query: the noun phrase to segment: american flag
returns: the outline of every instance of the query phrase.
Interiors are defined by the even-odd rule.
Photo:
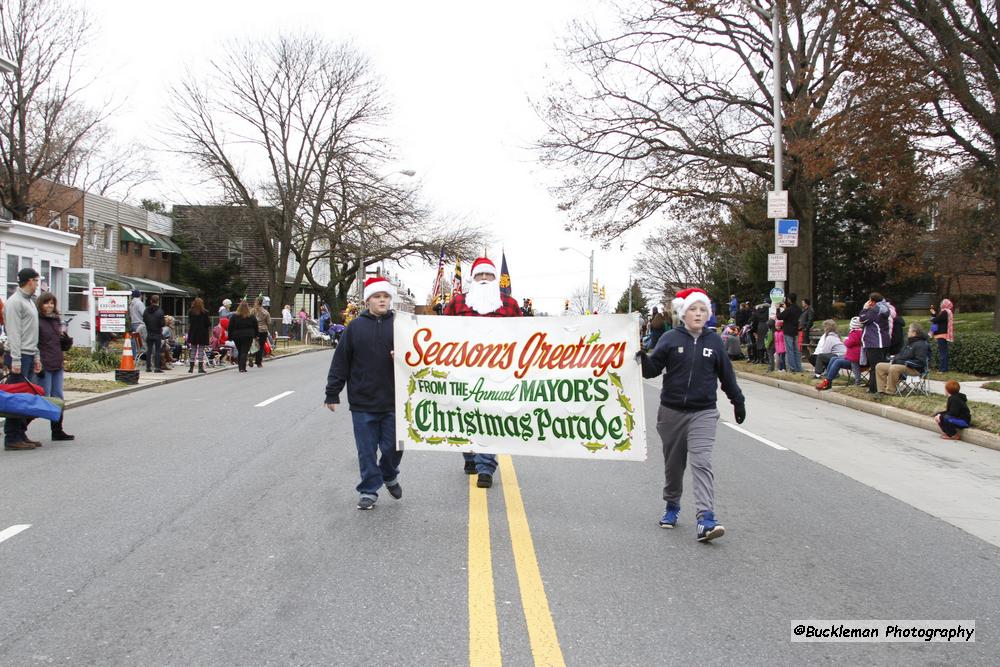
[[[432,289],[431,294],[431,305],[435,304],[440,300],[442,284],[444,276],[445,254],[445,249],[443,245],[440,251],[439,262]]]

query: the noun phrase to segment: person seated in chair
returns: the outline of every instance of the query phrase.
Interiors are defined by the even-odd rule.
[[[909,326],[906,346],[896,355],[890,357],[889,362],[878,363],[875,368],[877,389],[880,394],[892,394],[902,375],[919,376],[927,368],[929,351],[929,347],[927,338],[919,324],[914,323]]]

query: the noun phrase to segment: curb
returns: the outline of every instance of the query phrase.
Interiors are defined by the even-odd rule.
[[[811,398],[850,408],[936,433],[941,433],[935,421],[930,417],[906,410],[829,392],[820,392],[811,386],[748,373],[741,371],[736,371],[737,378],[763,384]],[[978,429],[970,428],[963,430],[961,442],[972,444],[1000,452],[1000,436]]]
[[[120,395],[153,388],[182,381],[196,379],[201,375],[185,373],[183,376],[167,378],[159,382],[140,385],[131,386],[102,393],[73,401],[64,405],[64,410],[91,404],[114,398]],[[323,348],[312,348],[278,356],[271,360],[272,363],[283,358],[297,356],[303,354],[325,351],[332,348]],[[219,372],[224,372],[236,367],[231,365],[204,375],[215,374]]]

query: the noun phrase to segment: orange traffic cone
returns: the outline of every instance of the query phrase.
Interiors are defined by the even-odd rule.
[[[132,353],[131,337],[129,333],[126,333],[124,343],[120,366],[120,370],[125,371],[135,371],[135,366],[133,352]]]
[[[139,372],[135,367],[135,362],[132,350],[130,333],[126,333],[121,360],[120,368],[114,372],[116,381],[128,384],[137,384],[139,380]]]

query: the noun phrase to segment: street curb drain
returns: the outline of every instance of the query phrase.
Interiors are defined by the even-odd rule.
[[[933,418],[903,409],[829,392],[819,392],[812,386],[744,372],[735,371],[738,378],[763,384],[802,395],[807,397],[832,403],[892,420],[901,423],[938,433],[941,433]],[[1000,451],[1000,436],[975,428],[969,428],[962,431],[962,442]]]

